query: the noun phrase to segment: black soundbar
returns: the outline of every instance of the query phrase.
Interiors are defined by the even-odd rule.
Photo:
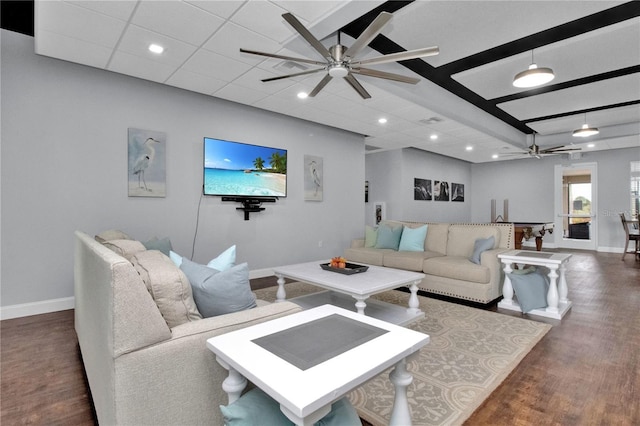
[[[276,202],[276,198],[269,197],[261,198],[252,197],[230,196],[223,196],[222,201],[240,202],[244,204],[258,204],[266,202],[274,203]]]

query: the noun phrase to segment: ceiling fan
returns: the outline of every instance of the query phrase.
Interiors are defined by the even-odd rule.
[[[520,155],[527,155],[539,159],[546,155],[556,155],[566,153],[572,151],[580,151],[582,148],[567,148],[563,145],[544,149],[541,149],[535,142],[535,137],[536,133],[534,131],[532,145],[529,146],[527,151],[516,152],[512,153],[505,154],[505,156]]]
[[[326,72],[325,76],[307,96],[312,97],[316,96],[329,82],[333,78],[343,77],[351,87],[365,100],[372,97],[355,78],[354,74],[380,78],[412,84],[416,84],[420,79],[405,76],[398,74],[380,71],[363,67],[363,65],[372,65],[412,59],[439,54],[439,47],[431,47],[401,52],[359,60],[354,60],[355,56],[377,36],[393,16],[390,12],[381,12],[349,48],[340,44],[340,35],[338,31],[338,42],[328,49],[303,26],[298,19],[290,13],[284,13],[282,17],[322,56],[323,61],[312,60],[262,52],[240,48],[241,52],[251,54],[322,66],[321,67],[296,73],[260,80],[265,82],[321,72]]]

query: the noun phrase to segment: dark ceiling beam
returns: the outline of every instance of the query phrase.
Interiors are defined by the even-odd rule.
[[[616,108],[620,108],[628,106],[640,104],[640,100],[629,101],[620,103],[605,105],[580,110],[570,111],[562,113],[545,116],[531,118],[522,120],[525,123],[530,123],[554,119],[575,115],[588,113],[598,111]]]
[[[631,1],[603,11],[521,38],[443,65],[438,68],[441,72],[452,75],[525,52],[560,41],[640,16],[640,1]]]
[[[0,27],[3,29],[27,35],[33,37],[34,35],[34,0],[2,0],[0,3]]]
[[[517,93],[496,98],[487,100],[495,104],[500,104],[511,101],[521,99],[546,93],[570,88],[619,77],[636,73],[640,73],[640,65],[637,65],[611,71],[585,77],[573,80],[524,91]]]

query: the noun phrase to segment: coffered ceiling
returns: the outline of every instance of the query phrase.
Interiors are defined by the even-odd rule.
[[[144,79],[364,134],[368,150],[413,147],[475,163],[530,158],[509,154],[522,151],[532,143],[531,133],[537,132],[535,142],[542,148],[573,144],[585,151],[640,146],[640,2],[600,1],[281,1],[277,0],[223,1],[47,1],[35,1],[35,39],[36,53]],[[362,58],[438,45],[440,55],[369,67],[422,79],[416,86],[365,76],[356,76],[373,98],[364,100],[341,79],[334,78],[315,98],[298,99],[298,92],[310,92],[323,77],[322,73],[264,83],[262,79],[303,71],[310,65],[245,54],[238,50],[242,48],[322,61],[316,52],[281,16],[290,11],[327,47],[336,44],[339,31],[342,44],[348,46],[383,9],[394,14],[393,19],[358,57]],[[538,66],[552,68],[557,78],[538,89],[519,89],[512,86],[513,76],[528,67],[533,57]],[[601,133],[586,139],[572,137],[570,133],[586,122]],[[153,42],[166,48],[161,55],[151,53],[147,47]],[[377,123],[384,116],[386,124]]]

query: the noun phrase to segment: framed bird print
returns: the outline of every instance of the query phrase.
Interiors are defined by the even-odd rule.
[[[322,157],[308,155],[304,155],[304,197],[305,201],[323,201],[323,161]]]
[[[166,197],[166,134],[163,132],[130,128],[128,130],[128,195],[131,197]]]

